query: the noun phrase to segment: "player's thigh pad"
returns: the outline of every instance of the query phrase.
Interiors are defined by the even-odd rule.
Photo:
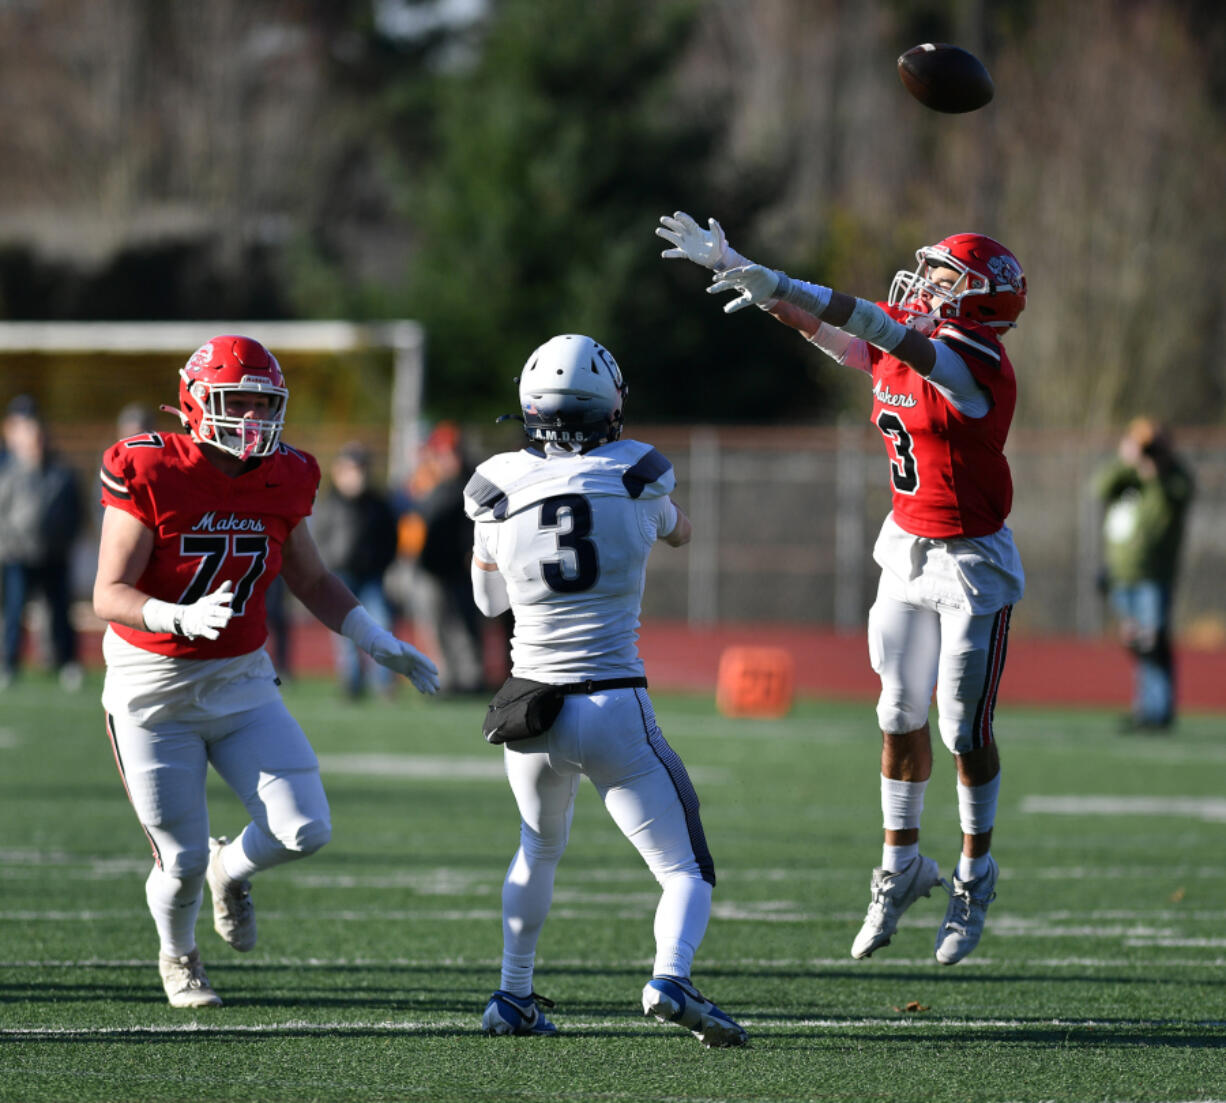
[[[583,763],[584,772],[591,778],[615,823],[639,852],[658,880],[678,874],[697,876],[714,885],[714,866],[700,818],[698,797],[684,764],[660,731],[649,695],[642,689],[626,689],[578,699],[578,706],[567,720],[576,755]]]
[[[107,713],[107,727],[120,774],[138,818],[153,847],[160,868],[175,878],[201,874],[207,868],[209,824],[205,796],[207,753],[203,738],[193,725],[166,724],[143,727],[124,713]]]
[[[230,718],[225,734],[208,742],[208,752],[215,769],[242,801],[255,823],[288,850],[309,853],[324,845],[331,837],[330,812],[319,771],[318,758],[299,724],[279,698]]]
[[[883,572],[876,600],[870,610],[868,620],[868,643],[871,665],[880,678],[881,690],[877,705],[878,722],[882,732],[896,734],[918,730],[926,724],[936,681],[941,644],[940,618],[934,611],[909,604],[892,593],[888,572]]]
[[[1003,671],[1011,605],[994,613],[978,615],[948,612],[941,615],[941,651],[937,695],[940,735],[945,746],[955,754],[965,754],[994,741],[993,718],[1000,678]]]
[[[567,844],[580,777],[577,768],[556,752],[557,724],[554,728],[540,736],[504,745],[504,764],[509,783],[522,820],[526,846],[536,845],[559,853]]]

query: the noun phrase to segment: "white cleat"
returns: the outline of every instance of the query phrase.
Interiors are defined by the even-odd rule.
[[[222,1000],[213,989],[203,968],[198,949],[194,949],[189,954],[175,957],[159,954],[159,970],[165,992],[171,1006],[179,1008],[195,1008],[221,1006]]]
[[[969,881],[963,881],[954,876],[950,902],[936,938],[935,957],[940,964],[951,965],[960,961],[975,949],[982,936],[988,907],[995,897],[995,887],[999,872],[997,863],[989,857],[989,869],[982,877]]]
[[[256,945],[257,933],[254,905],[250,896],[250,882],[245,880],[233,880],[225,873],[220,854],[228,840],[223,836],[209,840],[210,856],[206,877],[211,892],[213,904],[214,930],[234,949],[241,952],[249,951]]]
[[[674,1022],[688,1029],[707,1047],[728,1047],[744,1045],[748,1040],[747,1032],[716,1005],[701,995],[688,979],[664,976],[652,977],[642,991],[643,1015],[653,1015],[662,1022]]]
[[[896,930],[902,914],[920,897],[927,897],[933,888],[942,883],[937,862],[918,854],[903,871],[890,873],[879,867],[873,871],[870,903],[864,922],[852,945],[851,956],[857,959],[867,958],[876,950],[888,944]]]

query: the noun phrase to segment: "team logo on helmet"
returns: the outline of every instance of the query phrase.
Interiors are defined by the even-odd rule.
[[[213,359],[213,343],[211,340],[199,348],[192,356],[186,365],[186,371],[191,372],[204,368],[209,365]]]
[[[1007,286],[1015,290],[1020,290],[1023,276],[1019,263],[1011,256],[1003,255],[997,255],[990,258],[987,262],[987,266],[996,283]]]

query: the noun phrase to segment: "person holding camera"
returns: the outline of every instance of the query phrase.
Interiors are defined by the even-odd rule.
[[[1134,693],[1131,711],[1122,724],[1126,730],[1149,732],[1168,730],[1174,723],[1176,711],[1174,659],[1171,635],[1172,601],[1188,508],[1194,493],[1194,480],[1187,466],[1175,452],[1167,429],[1148,417],[1134,418],[1119,442],[1117,459],[1096,476],[1096,493],[1105,505],[1104,524],[1105,582],[1122,641],[1134,660]]]

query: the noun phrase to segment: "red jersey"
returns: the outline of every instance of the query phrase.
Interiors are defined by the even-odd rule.
[[[258,649],[267,637],[265,597],[268,586],[281,570],[283,546],[293,528],[310,513],[320,480],[320,468],[313,457],[283,444],[251,469],[233,478],[221,473],[202,453],[202,447],[185,434],[148,433],[121,440],[105,452],[101,469],[102,505],[127,511],[154,533],[154,546],[148,565],[135,585],[153,598],[189,605],[228,579],[233,583],[233,617],[216,640],[142,631],[111,623],[112,629],[127,642],[152,652],[181,658],[208,659],[235,657]]]
[[[1004,448],[1016,402],[1016,381],[1011,364],[995,331],[974,321],[959,318],[942,320],[932,335],[959,354],[977,383],[990,396],[991,408],[981,419],[961,415],[935,386],[899,359],[870,345],[874,401],[871,418],[884,437],[890,461],[894,521],[912,535],[931,538],[975,537],[993,534],[1004,525],[1012,504],[1012,479]],[[906,316],[903,311],[878,303],[890,316],[901,322]]]

